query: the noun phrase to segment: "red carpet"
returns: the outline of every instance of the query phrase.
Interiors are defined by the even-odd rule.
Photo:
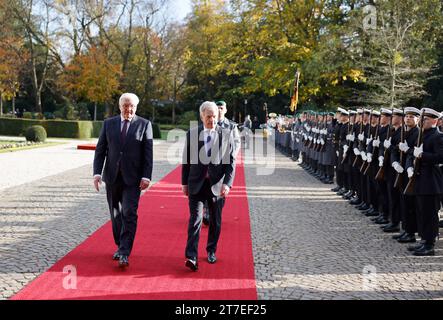
[[[130,267],[126,270],[121,270],[111,258],[116,248],[113,242],[110,222],[104,225],[85,241],[14,296],[12,300],[29,299],[165,299],[169,300],[182,299],[223,299],[232,300],[257,299],[252,250],[248,204],[245,188],[245,180],[243,164],[238,164],[235,183],[224,208],[222,230],[217,253],[218,262],[213,265],[207,263],[205,249],[207,237],[207,228],[202,228],[199,246],[199,270],[194,273],[184,266],[184,251],[187,235],[187,224],[189,216],[187,200],[181,193],[180,179],[181,167],[177,168],[144,194],[140,201],[138,227],[133,251],[130,260]],[[77,289],[64,289],[63,285],[69,272],[63,273],[64,266],[75,266],[77,274]]]
[[[80,144],[82,145],[77,145],[77,149],[80,150],[95,150],[96,148],[96,144]]]

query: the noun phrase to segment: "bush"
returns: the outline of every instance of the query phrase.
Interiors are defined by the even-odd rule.
[[[179,124],[182,125],[186,125],[189,127],[191,121],[197,121],[197,117],[196,112],[192,111],[188,111],[184,113],[180,118]]]
[[[103,123],[102,121],[74,121],[52,120],[36,120],[22,119],[0,118],[0,135],[17,136],[22,136],[30,126],[39,125],[44,127],[49,137],[71,138],[82,139],[87,139],[93,137],[98,137],[102,127]]]
[[[45,131],[44,127],[37,125],[33,126],[32,126],[27,129],[25,135],[27,141],[38,142],[43,142],[46,140],[47,136],[46,129]]]
[[[155,123],[156,124],[152,124],[153,134],[153,138],[156,139],[160,139],[161,137],[161,132],[160,127],[159,125]]]
[[[49,112],[44,112],[44,118],[49,120],[51,119],[55,119],[55,117],[53,113]]]
[[[26,119],[33,119],[33,116],[31,112],[24,112],[23,114],[23,118]]]

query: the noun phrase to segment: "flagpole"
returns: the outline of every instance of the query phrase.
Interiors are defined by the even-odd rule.
[[[296,71],[295,74],[294,87],[291,96],[290,102],[290,106],[291,112],[293,108],[293,111],[295,117],[298,101],[298,93],[299,81],[300,73],[297,69]]]

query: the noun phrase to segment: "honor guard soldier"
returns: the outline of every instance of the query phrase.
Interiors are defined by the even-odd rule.
[[[406,163],[406,171],[410,180],[405,191],[415,195],[416,199],[418,230],[421,235],[422,239],[421,243],[408,249],[412,251],[415,256],[430,256],[434,255],[434,246],[436,238],[438,235],[438,214],[440,207],[440,202],[443,191],[443,177],[441,169],[439,165],[443,163],[443,134],[437,129],[437,124],[440,114],[436,111],[430,108],[423,108],[421,111],[421,121],[422,125],[420,129],[422,131],[415,143],[414,151],[408,155]],[[412,189],[408,189],[412,183]]]

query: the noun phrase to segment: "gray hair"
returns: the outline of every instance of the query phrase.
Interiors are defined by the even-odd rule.
[[[124,102],[129,100],[129,101],[133,106],[137,107],[137,106],[139,102],[139,98],[135,94],[131,93],[124,93],[120,96],[119,101],[119,106],[121,106],[125,103]]]
[[[214,102],[208,101],[206,101],[202,103],[199,109],[200,113],[200,115],[204,114],[204,112],[208,109],[213,109],[216,115],[217,113],[218,115],[218,107]]]

